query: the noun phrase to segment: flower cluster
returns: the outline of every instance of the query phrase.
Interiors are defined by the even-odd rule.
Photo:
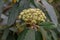
[[[44,13],[42,12],[43,11],[37,8],[28,8],[30,9],[26,9],[22,11],[19,15],[19,19],[21,19],[25,21],[26,22],[27,21],[34,22],[35,23],[40,22],[42,22],[40,21],[45,22],[46,17]]]

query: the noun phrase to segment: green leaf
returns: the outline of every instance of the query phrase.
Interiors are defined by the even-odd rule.
[[[60,33],[60,23],[57,28],[56,28],[59,33]]]
[[[30,3],[36,7],[37,7],[34,2],[34,0],[30,0]]]
[[[39,29],[42,36],[43,40],[52,40],[52,36],[50,32],[51,31],[45,30],[45,27],[44,29],[41,25]]]
[[[36,7],[33,8],[38,8],[44,11],[45,13],[43,5],[39,3],[35,0],[30,0],[31,4]]]
[[[44,9],[45,10],[43,6],[40,2],[37,2],[37,0],[34,0],[34,2],[37,8],[38,8],[44,11],[45,13]]]
[[[16,26],[12,27],[8,29],[14,32],[17,32],[18,31],[16,27]]]
[[[43,22],[38,24],[40,25],[38,26],[41,26],[46,29],[48,30],[56,28],[54,24],[50,22]]]
[[[35,40],[35,31],[31,29],[30,31],[29,29],[25,36],[24,40]]]
[[[41,32],[37,31],[35,33],[35,40],[43,40]]]
[[[48,30],[53,29],[55,29],[55,26],[53,25],[51,26],[41,26],[44,28]]]
[[[40,31],[42,35],[43,40],[47,40],[47,36],[46,38],[47,35],[47,32],[41,27],[40,26]]]
[[[31,29],[31,30],[26,31],[28,30],[23,31],[23,33],[19,35],[18,39],[16,40],[35,40],[35,31]]]
[[[47,32],[48,38],[47,36],[48,40],[52,40],[52,37],[50,32]]]
[[[24,31],[20,33],[17,39],[18,40],[23,40],[24,39],[26,34],[28,31],[26,28]]]
[[[4,2],[3,4],[3,0],[0,0],[0,21],[1,19],[2,9]]]
[[[19,11],[18,12],[17,8],[18,10],[17,5],[14,5],[12,9],[10,10],[8,18],[8,25],[7,23],[8,26],[12,25],[15,21],[18,15]]]
[[[25,0],[21,0],[19,4],[20,5],[16,4],[11,8],[8,19],[8,24],[6,25],[10,26],[14,23],[19,13],[24,9],[29,8],[29,1]]]
[[[21,2],[19,4],[21,10],[25,9],[30,8],[30,0],[21,0]]]
[[[18,37],[16,33],[11,31],[10,32],[6,40],[17,40],[17,36]]]
[[[46,0],[41,0],[41,1],[45,7],[53,23],[57,26],[58,22],[56,14],[54,8],[49,4],[48,3]]]
[[[9,29],[5,29],[3,34],[1,40],[6,40],[8,36],[9,32]]]
[[[57,30],[60,34],[60,28],[58,26]]]
[[[51,34],[52,34],[53,40],[58,40],[57,37],[57,35],[54,31],[50,30]]]
[[[31,3],[30,2],[30,7],[33,8],[35,8],[35,6]]]
[[[49,22],[42,22],[37,25],[43,26],[47,26],[54,25],[53,23]]]

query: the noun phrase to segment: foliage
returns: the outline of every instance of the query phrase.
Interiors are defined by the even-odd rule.
[[[45,0],[40,0],[40,2],[39,2],[36,0],[11,0],[13,1],[7,0],[9,1],[5,0],[0,0],[0,31],[2,32],[2,36],[1,36],[0,40],[58,40],[58,35],[56,35],[60,33],[60,29],[58,28],[60,28],[57,18],[56,13],[52,5],[51,5]],[[18,19],[19,14],[25,9],[29,9],[27,8],[35,8],[33,9],[37,8],[41,9],[45,14],[47,18],[45,22],[39,22],[36,24],[32,23],[34,24],[30,24],[32,25],[26,23],[22,20]],[[2,10],[2,8],[3,8],[3,9]],[[1,19],[2,19],[2,20],[1,21]],[[0,34],[1,34],[1,33],[0,32]]]

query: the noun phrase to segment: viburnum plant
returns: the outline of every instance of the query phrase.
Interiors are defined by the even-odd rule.
[[[1,34],[2,34],[0,39],[3,40],[58,40],[58,33],[60,33],[60,28],[59,30],[60,27],[58,23],[56,15],[53,7],[49,4],[48,3],[46,0],[41,0],[37,2],[37,0],[10,0],[12,1],[8,0],[3,0],[5,1],[0,0],[1,1],[0,6],[1,4],[0,11],[1,9],[2,11],[1,11],[0,15],[1,15],[0,19],[2,19],[1,23],[0,21],[0,26]],[[2,6],[3,3],[5,5],[3,9],[3,10],[2,9],[3,4]]]
[[[46,21],[47,17],[45,15],[43,11],[37,8],[29,8],[29,9],[25,9],[19,14],[18,18],[19,20],[24,21],[22,23],[16,23],[16,27],[17,27],[19,33],[22,32],[22,34],[18,34],[22,36],[19,36],[17,40],[29,40],[30,37],[30,40],[50,40],[50,39],[53,40],[54,39],[55,40],[54,36],[52,36],[52,31],[53,33],[56,33],[52,30],[55,28],[53,23]],[[54,34],[55,36],[58,36]],[[57,37],[56,37],[56,40],[57,40]],[[26,32],[25,34],[24,32]],[[48,37],[50,37],[49,39]],[[48,27],[46,28],[46,27]],[[25,35],[23,36],[23,35]],[[49,35],[51,35],[49,36]],[[34,36],[35,35],[35,36]]]

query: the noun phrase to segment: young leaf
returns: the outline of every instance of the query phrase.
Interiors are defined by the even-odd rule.
[[[53,23],[49,22],[42,22],[38,24],[41,26],[46,26],[55,25]]]
[[[46,29],[52,29],[56,28],[54,24],[50,22],[43,22],[38,24],[40,25],[38,26],[41,26]]]

